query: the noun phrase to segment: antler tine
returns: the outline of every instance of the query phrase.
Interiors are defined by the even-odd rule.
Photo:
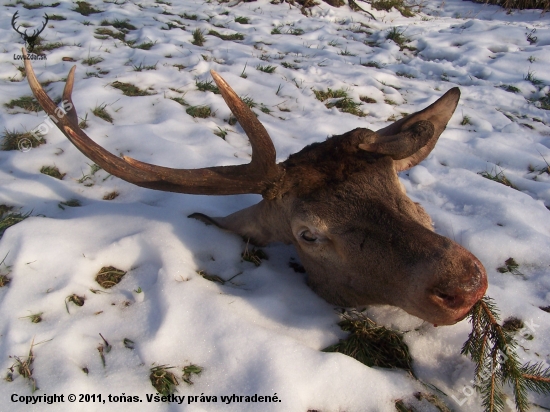
[[[67,138],[85,155],[108,172],[126,181],[140,186],[158,190],[192,194],[223,195],[254,193],[260,194],[266,192],[279,177],[281,170],[275,163],[273,150],[273,164],[261,167],[257,162],[271,158],[270,154],[266,155],[261,151],[269,145],[263,141],[263,146],[256,141],[252,142],[253,148],[253,157],[250,164],[231,166],[196,169],[175,169],[148,164],[125,156],[121,158],[116,156],[104,149],[84,133],[78,126],[78,119],[71,97],[74,81],[75,66],[69,73],[63,94],[64,105],[68,108],[64,115],[58,115],[59,109],[46,93],[36,78],[25,49],[23,49],[25,68],[29,84],[38,102]],[[265,136],[271,141],[266,131]]]
[[[42,27],[33,31],[33,35],[29,37],[35,37],[39,35],[45,28],[49,20],[47,13],[46,12],[44,16],[45,20]]]
[[[21,35],[25,34],[23,32],[22,34],[19,30],[19,28],[22,26],[20,25],[17,27],[15,27],[16,21],[18,17],[18,11],[16,11],[13,16],[12,19],[11,24],[12,22],[12,26],[17,33]],[[26,34],[26,31],[25,32]]]
[[[224,79],[216,71],[212,70],[210,72],[219,89],[224,100],[241,125],[248,137],[252,147],[252,155],[251,168],[256,169],[261,173],[273,175],[276,170],[276,151],[269,135],[265,128],[252,111],[238,96]]]

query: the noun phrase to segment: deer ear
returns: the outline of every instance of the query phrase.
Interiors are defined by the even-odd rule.
[[[280,205],[278,200],[262,200],[260,203],[241,210],[225,217],[212,217],[199,213],[193,213],[187,217],[199,220],[208,225],[212,224],[222,229],[227,230],[239,235],[246,241],[250,241],[251,245],[264,246],[270,243],[277,242],[291,243],[292,239],[292,233],[286,233],[285,228],[290,226],[284,224],[285,215],[289,215],[284,213],[285,208]]]
[[[456,86],[444,94],[441,98],[431,105],[423,110],[412,114],[376,132],[379,136],[388,137],[407,132],[416,123],[422,121],[429,121],[434,127],[433,135],[427,140],[426,144],[414,153],[404,158],[394,161],[395,168],[397,172],[409,169],[424,160],[433,149],[440,135],[445,129],[457,106],[460,96],[460,91]]]

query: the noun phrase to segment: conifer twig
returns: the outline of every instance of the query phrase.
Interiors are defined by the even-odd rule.
[[[472,330],[463,346],[461,353],[469,356],[475,364],[475,387],[482,397],[482,405],[486,412],[503,412],[505,397],[503,388],[507,384],[511,386],[514,394],[516,408],[518,412],[526,412],[530,405],[527,398],[528,391],[544,394],[550,394],[550,367],[545,368],[542,362],[522,365],[516,352],[518,344],[513,334],[502,327],[499,323],[499,312],[493,300],[486,295],[470,311],[469,320],[472,325]]]

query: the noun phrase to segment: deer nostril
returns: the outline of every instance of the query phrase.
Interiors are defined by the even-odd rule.
[[[456,309],[462,307],[465,301],[464,297],[457,293],[447,293],[437,290],[433,293],[436,299],[441,305],[452,309]]]

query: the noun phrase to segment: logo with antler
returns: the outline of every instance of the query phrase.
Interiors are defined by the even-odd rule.
[[[29,53],[33,53],[36,40],[37,42],[38,37],[42,32],[45,28],[48,22],[49,18],[47,14],[44,15],[44,22],[41,28],[33,31],[32,35],[27,34],[27,29],[23,32],[19,31],[21,25],[16,26],[16,21],[18,17],[18,11],[16,11],[12,18],[11,24],[14,30],[19,34],[20,34],[26,45],[28,49]]]

